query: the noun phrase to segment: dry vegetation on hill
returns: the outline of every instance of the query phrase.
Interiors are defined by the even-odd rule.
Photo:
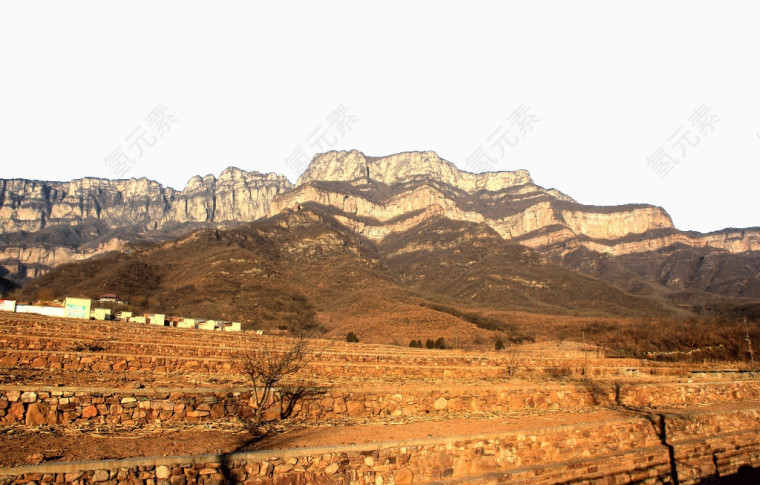
[[[552,263],[535,251],[502,239],[488,226],[439,218],[430,220],[406,232],[389,236],[383,241],[381,248],[392,271],[410,286],[420,291],[453,299],[461,304],[465,302],[500,310],[523,310],[538,313],[614,315],[652,317],[672,314],[674,310],[651,300],[631,295],[605,282],[586,276]]]
[[[178,240],[152,245],[135,245],[130,250],[60,267],[16,292],[19,299],[34,300],[43,290],[58,297],[80,293],[92,297],[114,292],[127,299],[133,309],[179,315],[244,321],[244,328],[286,328],[296,331],[320,328],[341,339],[352,331],[364,342],[394,343],[405,346],[412,340],[445,339],[449,346],[491,346],[498,339],[511,344],[539,338],[558,338],[598,344],[619,355],[642,356],[648,352],[722,346],[709,356],[743,357],[737,326],[724,322],[681,323],[684,318],[693,318],[684,309],[669,305],[666,300],[631,295],[612,285],[552,263],[534,251],[502,240],[488,226],[436,218],[405,232],[389,236],[378,246],[362,238],[336,221],[328,210],[313,206],[227,230],[204,230]]]
[[[612,256],[598,253],[582,248],[555,260],[565,266],[613,283],[635,294],[654,297],[674,303],[700,307],[708,303],[731,302],[735,304],[760,299],[760,252],[754,251],[733,254],[723,251],[677,245],[662,250],[637,253],[619,256]]]

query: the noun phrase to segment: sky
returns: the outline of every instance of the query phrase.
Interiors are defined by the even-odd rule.
[[[293,182],[316,152],[357,149],[372,157],[407,151],[433,150],[465,171],[528,170],[537,185],[558,189],[589,206],[646,202],[666,208],[678,229],[707,232],[727,227],[760,226],[756,191],[760,157],[760,52],[759,5],[755,2],[648,1],[620,2],[604,1],[458,2],[241,2],[145,1],[2,2],[0,14],[0,178],[66,180],[89,176],[109,178],[145,177],[181,190],[193,175],[218,174],[227,167],[285,174]]]

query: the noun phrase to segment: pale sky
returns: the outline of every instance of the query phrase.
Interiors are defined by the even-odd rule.
[[[295,182],[299,164],[286,162],[328,149],[356,149],[375,156],[415,150],[433,150],[462,169],[529,170],[537,185],[557,188],[585,204],[608,205],[638,202],[663,206],[679,229],[709,231],[727,227],[760,226],[756,191],[760,158],[760,5],[755,2],[605,2],[378,2],[372,7],[363,2],[4,2],[0,4],[0,177],[63,180],[85,177],[146,177],[181,190],[192,175],[218,174],[227,167],[282,173]],[[132,160],[121,169],[105,166],[121,156]]]

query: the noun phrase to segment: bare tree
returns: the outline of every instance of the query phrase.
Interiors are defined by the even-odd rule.
[[[749,335],[749,329],[748,329],[746,317],[744,317],[743,321],[744,325],[745,335],[745,339],[747,343],[750,357],[751,366],[751,370],[750,374],[753,378],[756,377],[755,372],[754,354],[752,346],[752,342]]]
[[[309,365],[311,361],[326,349],[314,349],[312,343],[313,332],[290,339],[267,336],[254,342],[252,347],[248,347],[241,350],[235,361],[236,368],[247,376],[251,382],[253,389],[253,396],[257,406],[255,413],[256,427],[261,426],[262,422],[263,411],[272,404],[271,400],[275,394],[277,386],[282,380],[294,375]],[[295,395],[300,397],[309,394],[310,385],[300,382],[295,387]],[[288,408],[294,404],[291,393],[286,393],[289,398]]]

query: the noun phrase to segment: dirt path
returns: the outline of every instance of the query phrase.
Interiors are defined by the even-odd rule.
[[[318,446],[344,445],[374,442],[384,442],[432,439],[494,433],[504,433],[573,424],[605,421],[630,417],[625,414],[607,410],[573,414],[549,414],[512,416],[487,419],[467,418],[399,423],[388,422],[351,426],[306,428],[273,435],[247,447],[246,450],[255,450],[281,448],[298,448]]]

